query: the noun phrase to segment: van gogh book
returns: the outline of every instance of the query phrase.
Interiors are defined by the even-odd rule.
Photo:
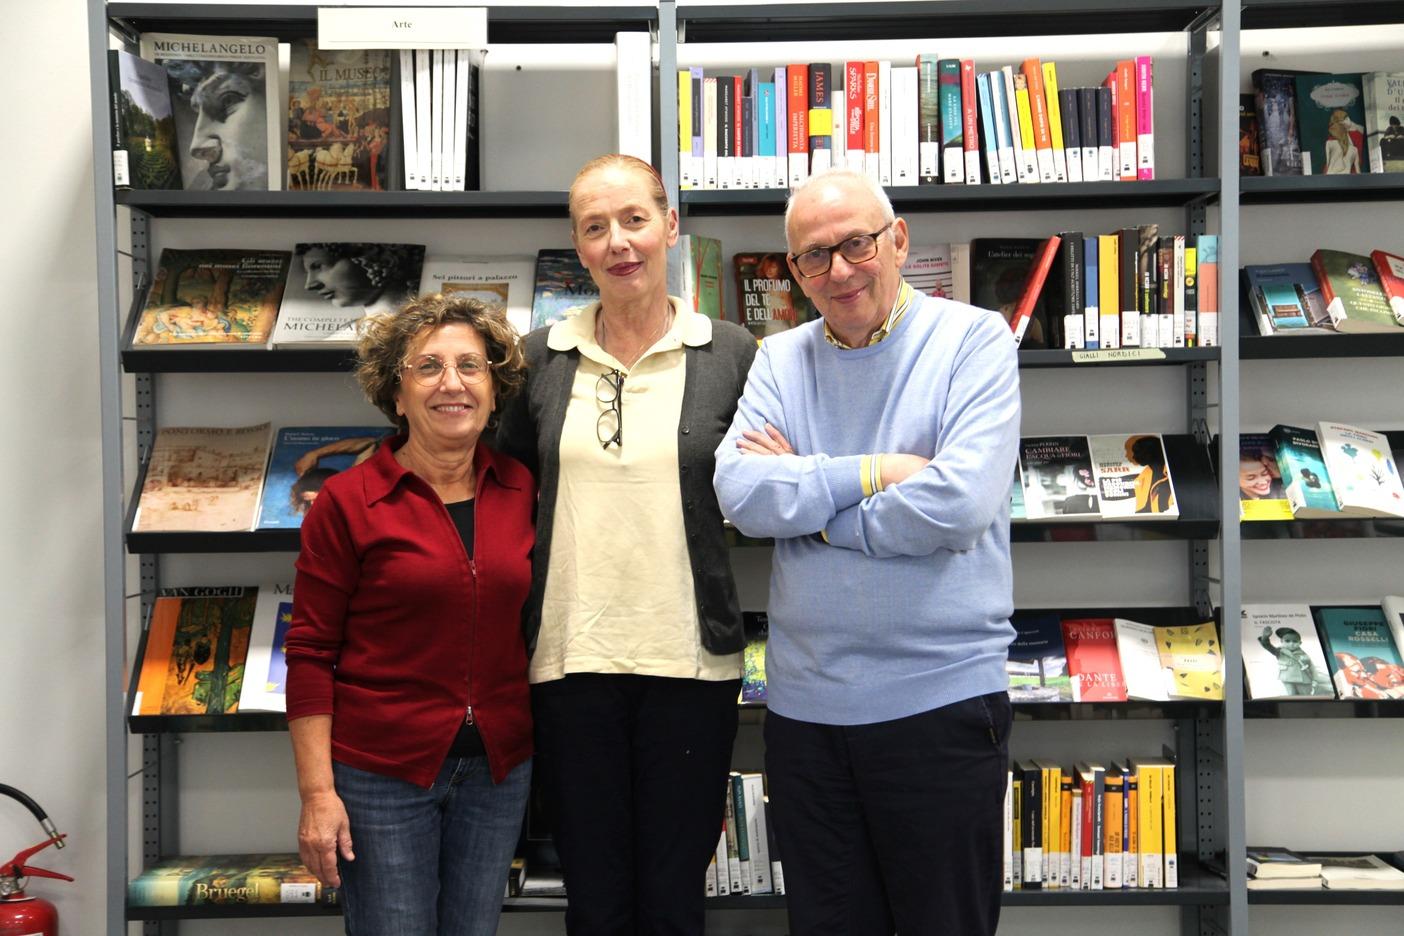
[[[528,257],[460,258],[456,257],[430,257],[425,260],[418,290],[420,296],[440,293],[449,296],[477,299],[505,314],[509,322],[519,335],[526,335],[531,327],[531,310],[535,259]]]
[[[297,529],[328,478],[370,457],[380,440],[395,432],[387,426],[365,426],[361,427],[284,427],[277,431],[262,494],[258,529]]]
[[[145,632],[131,707],[131,715],[220,715],[238,712],[245,663],[258,589],[249,587],[161,589],[157,594]]]
[[[224,249],[191,250],[166,248],[161,253],[158,268],[132,336],[133,347],[174,348],[218,344],[238,348],[266,348],[272,334],[284,292],[290,260],[289,252]]]
[[[261,585],[258,590],[238,707],[240,712],[285,712],[287,667],[285,655],[286,633],[292,621],[293,585],[289,582]]]
[[[151,450],[132,528],[133,532],[174,531],[228,532],[252,530],[257,514],[269,450],[270,425],[266,423],[255,426],[236,428],[169,427],[159,430]]]

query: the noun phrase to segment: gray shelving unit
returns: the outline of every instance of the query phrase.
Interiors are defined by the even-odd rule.
[[[900,212],[924,212],[1157,207],[1183,209],[1187,234],[1204,233],[1211,204],[1219,210],[1221,348],[1170,352],[1153,362],[1103,362],[1120,366],[1175,366],[1185,372],[1185,451],[1207,462],[1196,475],[1193,515],[1159,533],[1185,542],[1191,571],[1184,609],[1137,609],[1204,617],[1216,613],[1209,586],[1216,583],[1227,670],[1223,705],[1020,706],[1018,720],[1156,719],[1173,724],[1179,761],[1183,885],[1178,891],[1024,892],[1007,895],[1009,906],[1179,906],[1185,936],[1247,936],[1249,897],[1245,880],[1244,725],[1251,718],[1404,718],[1399,704],[1244,703],[1237,627],[1241,602],[1241,535],[1237,517],[1237,488],[1215,481],[1207,463],[1211,385],[1218,415],[1217,478],[1232,478],[1238,442],[1240,358],[1378,355],[1380,344],[1296,341],[1267,345],[1245,331],[1233,278],[1239,266],[1239,205],[1404,198],[1404,176],[1242,180],[1230,170],[1217,179],[1205,175],[1206,164],[1236,167],[1240,29],[1382,23],[1404,20],[1397,0],[1248,0],[1227,4],[1194,0],[1024,0],[903,3],[689,6],[661,0],[658,7],[492,7],[488,31],[492,42],[609,42],[619,30],[652,30],[658,39],[658,153],[665,184],[684,217],[774,214],[783,206],[783,192],[679,192],[675,139],[677,51],[680,43],[819,40],[1184,31],[1188,46],[1184,179],[1052,186],[939,186],[890,190]],[[126,209],[132,291],[151,273],[150,226],[164,218],[443,217],[448,218],[565,217],[565,192],[210,193],[114,192],[107,150],[109,101],[104,60],[112,34],[131,40],[143,31],[250,33],[288,38],[315,32],[316,6],[112,3],[88,0],[94,154],[104,504],[103,531],[106,678],[107,934],[124,934],[128,919],[144,919],[147,934],[171,932],[179,919],[323,915],[326,908],[183,908],[131,911],[124,905],[128,871],[128,732],[140,734],[143,753],[142,853],[147,862],[174,851],[175,783],[171,731],[277,730],[277,718],[227,716],[202,723],[169,719],[127,721],[125,708],[127,551],[140,554],[139,590],[145,615],[158,584],[157,552],[294,551],[297,533],[128,536],[127,498],[138,488],[124,470],[123,370],[134,376],[136,453],[143,464],[157,424],[153,381],[163,372],[337,372],[350,367],[345,352],[191,352],[167,355],[125,347],[132,312],[119,303],[118,207]],[[1088,367],[1067,351],[1022,351],[1020,367]],[[1371,896],[1291,898],[1254,893],[1251,902],[1374,903]],[[730,898],[716,907],[781,909],[783,898]],[[509,911],[560,911],[560,900],[515,900],[505,906]],[[1206,69],[1207,35],[1218,32],[1217,87]],[[1226,853],[1228,881],[1203,871],[1200,861]],[[1204,127],[1207,113],[1219,114],[1217,127]],[[1213,542],[1219,544],[1217,568],[1209,563]]]

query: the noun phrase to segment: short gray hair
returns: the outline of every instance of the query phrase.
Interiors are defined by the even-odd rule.
[[[787,244],[792,250],[794,246],[788,244],[789,224],[794,205],[799,196],[813,186],[843,179],[851,179],[861,184],[882,208],[885,223],[890,224],[895,221],[896,217],[891,201],[884,188],[868,174],[846,167],[835,167],[829,168],[807,178],[803,183],[791,190],[786,206],[784,221]]]

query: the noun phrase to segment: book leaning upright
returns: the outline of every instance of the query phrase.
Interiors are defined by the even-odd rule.
[[[1317,435],[1338,508],[1341,512],[1357,516],[1404,517],[1404,489],[1388,438],[1384,435],[1344,424],[1322,421],[1317,425]]]
[[[166,531],[237,532],[251,530],[257,517],[271,439],[270,423],[240,428],[167,427],[159,430],[151,451],[132,528],[133,532]]]

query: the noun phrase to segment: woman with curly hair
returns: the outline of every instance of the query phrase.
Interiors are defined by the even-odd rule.
[[[341,887],[347,933],[476,936],[495,932],[507,873],[521,826],[530,780],[532,727],[521,611],[530,586],[535,487],[525,467],[479,442],[495,410],[524,383],[524,361],[505,315],[476,300],[435,295],[411,302],[394,314],[369,318],[360,344],[357,376],[364,392],[400,428],[370,458],[327,479],[303,521],[291,625],[286,636],[288,716],[302,804],[299,831],[300,856],[324,884]]]
[[[306,277],[302,285],[306,292],[339,308],[363,307],[366,314],[392,313],[415,295],[422,267],[425,247],[417,245],[364,243],[324,243],[297,244],[294,251],[294,271],[300,266]],[[290,281],[297,282],[295,273],[290,275]]]

